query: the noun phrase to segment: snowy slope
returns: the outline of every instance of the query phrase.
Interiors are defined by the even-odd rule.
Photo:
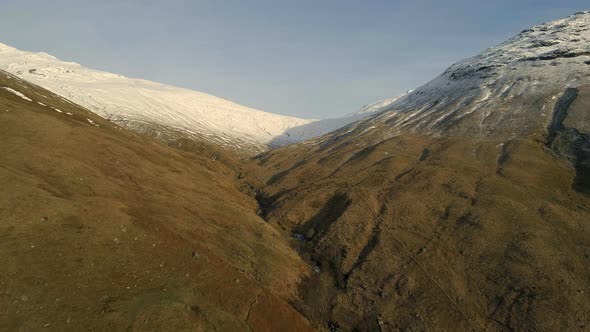
[[[148,131],[155,135],[173,136],[178,132],[205,138],[237,149],[263,150],[273,139],[280,136],[290,128],[304,125],[313,121],[268,113],[253,109],[207,94],[139,79],[132,79],[123,76],[85,68],[78,64],[70,62],[65,62],[45,53],[36,53],[21,51],[0,43],[0,68],[47,89],[85,107],[103,117],[138,131]],[[302,138],[294,136],[290,140],[298,140]]]
[[[370,104],[364,106],[358,111],[339,118],[329,118],[310,122],[306,124],[288,129],[284,134],[274,139],[272,143],[277,146],[284,145],[283,142],[297,142],[321,136],[355,122],[376,114],[385,110],[397,100],[405,95],[404,95],[386,99]]]
[[[551,121],[556,103],[568,88],[580,88],[590,84],[590,12],[580,12],[567,18],[539,25],[526,30],[496,47],[490,48],[478,55],[454,64],[438,77],[387,106],[383,112],[343,128],[333,135],[337,136],[354,131],[357,133],[378,130],[385,136],[401,133],[419,133],[433,135],[465,135],[477,137],[510,138],[544,131]]]

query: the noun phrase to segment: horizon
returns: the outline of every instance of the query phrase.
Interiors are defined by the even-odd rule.
[[[371,6],[347,2],[332,6],[333,2],[318,4],[308,1],[288,5],[264,1],[251,2],[247,5],[236,2],[231,5],[203,1],[196,4],[181,0],[166,4],[169,14],[162,11],[164,4],[132,1],[99,3],[62,0],[50,5],[37,1],[29,0],[1,4],[0,26],[6,33],[0,42],[24,51],[47,53],[61,60],[75,62],[89,68],[203,92],[266,112],[309,119],[335,118],[358,111],[362,106],[399,95],[422,85],[439,75],[450,65],[500,43],[530,26],[561,18],[586,9],[581,1],[558,2],[554,1],[520,1],[506,14],[506,1],[474,5],[462,0],[449,1],[444,4],[429,1],[407,4],[400,2],[373,1]],[[107,15],[110,20],[108,25],[102,21]],[[409,34],[401,28],[411,28]],[[23,29],[8,28],[17,25]]]

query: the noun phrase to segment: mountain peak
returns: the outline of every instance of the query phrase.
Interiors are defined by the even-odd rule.
[[[438,135],[463,135],[504,139],[542,132],[551,120],[552,112],[558,98],[566,89],[590,83],[590,12],[581,12],[566,18],[538,25],[524,31],[510,39],[475,56],[461,61],[451,66],[438,77],[392,103],[384,112],[361,123],[360,127],[371,127],[381,124],[386,135],[409,132]]]
[[[590,48],[590,12],[580,12],[580,13],[561,19],[537,25],[523,31],[514,37],[496,47],[484,51],[480,56],[481,61],[496,61],[508,63],[515,61],[548,60],[561,57],[573,57],[578,52],[588,52]]]

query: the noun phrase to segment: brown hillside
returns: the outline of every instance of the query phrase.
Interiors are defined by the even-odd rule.
[[[252,160],[249,181],[260,189],[259,198],[263,205],[265,218],[275,225],[317,272],[305,280],[301,287],[302,297],[297,306],[318,328],[334,331],[425,331],[442,330],[528,331],[589,330],[590,324],[590,197],[574,188],[576,173],[571,164],[547,147],[543,137],[522,137],[503,142],[459,137],[437,138],[407,134],[384,139],[382,134],[375,131],[359,135],[337,133],[321,139],[268,152]]]
[[[234,171],[225,166],[232,162],[229,155],[218,156],[220,152],[204,143],[197,146],[201,154],[187,153],[167,147],[150,138],[130,133],[46,91],[1,71],[0,86],[14,89],[32,100],[28,101],[5,89],[0,89],[0,297],[0,331],[27,331],[45,328],[56,331],[107,330],[191,330],[202,331],[253,330],[258,331],[281,330],[299,331],[309,329],[308,322],[289,305],[295,294],[297,284],[309,269],[275,230],[256,215],[256,201],[237,190]]]

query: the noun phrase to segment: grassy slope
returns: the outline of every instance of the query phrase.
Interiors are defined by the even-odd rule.
[[[256,201],[238,191],[234,172],[228,168],[230,155],[214,160],[208,154],[219,152],[200,144],[201,156],[172,149],[152,139],[128,132],[40,88],[0,72],[0,84],[22,92],[34,101],[30,102],[0,88],[0,301],[0,330],[35,330],[45,326],[53,330],[229,330],[308,329],[307,322],[288,304],[306,267],[293,250],[278,236],[276,230],[256,216]],[[60,114],[47,106],[60,108]]]
[[[33,99],[32,103],[0,88],[0,260],[0,330],[31,330],[45,327],[55,330],[301,330],[309,329],[307,321],[287,303],[292,302],[318,329],[409,330],[572,330],[589,328],[590,198],[572,189],[575,174],[570,164],[545,147],[540,137],[526,137],[504,142],[474,140],[466,137],[438,138],[409,135],[385,138],[370,131],[360,139],[352,136],[320,145],[312,142],[278,149],[257,157],[242,170],[246,180],[266,193],[262,207],[270,226],[255,215],[256,202],[236,188],[236,159],[211,145],[178,139],[173,150],[150,138],[125,131],[44,90],[0,72],[0,85],[15,88]],[[574,103],[574,116],[586,116],[584,98]],[[318,265],[320,273],[307,272],[312,265]],[[58,113],[37,101],[64,111]]]
[[[360,330],[574,330],[590,328],[590,267],[590,198],[571,189],[575,172],[567,162],[559,158],[535,137],[515,139],[504,144],[461,137],[437,138],[403,135],[383,140],[381,136],[367,133],[362,140],[345,138],[322,145],[311,142],[271,151],[252,160],[249,181],[264,189],[266,197],[263,201],[268,220],[284,233],[311,265],[318,264],[320,272],[308,278],[302,287],[303,298],[299,305],[301,311],[319,328],[349,330],[356,328]]]

